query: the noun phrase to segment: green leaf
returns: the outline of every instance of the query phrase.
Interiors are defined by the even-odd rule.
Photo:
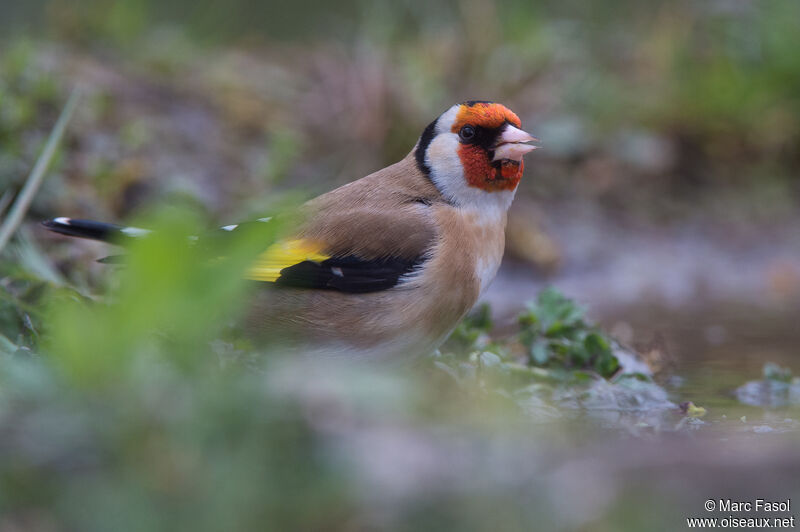
[[[502,360],[497,354],[487,351],[483,351],[478,356],[478,360],[479,364],[483,367],[494,367],[498,366],[502,364]]]
[[[605,378],[609,378],[615,374],[619,368],[619,362],[616,356],[610,354],[607,356],[598,358],[594,363],[594,367],[597,372]]]
[[[569,357],[573,365],[580,367],[584,367],[589,363],[591,359],[591,355],[585,348],[582,344],[578,344],[573,346],[569,350]]]
[[[608,341],[599,334],[597,333],[590,333],[585,338],[583,342],[584,347],[591,356],[604,357],[612,355],[611,349]]]
[[[547,328],[544,334],[549,337],[556,337],[564,335],[569,331],[569,327],[560,321],[555,321]]]
[[[792,379],[792,371],[788,368],[784,368],[772,362],[768,362],[764,365],[763,372],[764,380],[770,380],[782,382],[790,382]]]
[[[553,287],[548,287],[540,293],[537,299],[537,304],[538,314],[543,322],[563,321],[570,324],[574,324],[582,320],[584,313],[583,309],[573,301],[567,298]]]
[[[538,341],[533,343],[530,347],[529,352],[531,360],[534,364],[541,366],[547,364],[551,355],[547,343],[542,341]]]
[[[526,328],[532,328],[539,324],[539,320],[536,314],[536,309],[532,303],[528,303],[525,311],[521,313],[518,317],[518,322],[521,327]]]
[[[482,332],[487,332],[492,328],[491,309],[489,303],[483,303],[470,312],[463,322],[467,327],[477,329]]]

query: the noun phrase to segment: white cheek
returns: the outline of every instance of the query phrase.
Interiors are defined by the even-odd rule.
[[[466,186],[462,163],[458,155],[459,143],[457,135],[452,133],[441,133],[434,138],[428,148],[426,162],[431,170],[431,176],[440,191],[453,199],[457,199],[459,188]]]

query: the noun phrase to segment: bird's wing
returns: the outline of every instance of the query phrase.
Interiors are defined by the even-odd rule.
[[[290,240],[279,242],[267,249],[248,270],[246,275],[247,279],[273,283],[277,286],[282,287],[325,289],[354,293],[364,293],[388,289],[396,285],[402,275],[409,273],[422,262],[422,255],[415,259],[405,259],[397,257],[389,257],[378,259],[366,259],[353,255],[330,256],[305,240]]]
[[[415,164],[404,161],[312,200],[305,207],[306,220],[293,238],[274,244],[263,253],[247,273],[250,279],[269,282],[279,286],[326,289],[357,293],[385,290],[395,286],[403,275],[410,273],[422,265],[437,237],[437,228],[430,208],[431,202],[441,201],[441,196],[425,177],[419,176]]]
[[[262,253],[246,273],[248,279],[272,283],[281,287],[327,289],[353,293],[361,293],[385,290],[395,286],[403,275],[410,273],[422,264],[435,238],[435,228],[423,211],[410,204],[385,211],[368,208],[340,209],[317,213],[296,236],[275,243]]]

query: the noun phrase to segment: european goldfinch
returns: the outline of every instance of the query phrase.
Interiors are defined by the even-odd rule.
[[[428,352],[438,347],[483,293],[496,274],[502,258],[507,213],[523,173],[523,155],[535,149],[535,138],[521,129],[520,118],[502,104],[485,101],[470,101],[452,106],[427,127],[410,153],[397,163],[309,201],[302,207],[303,221],[290,237],[269,247],[250,268],[246,277],[263,283],[244,328],[255,338],[284,338],[303,353],[367,357],[397,357]],[[146,230],[84,220],[56,218],[43,223],[51,230],[68,235],[118,242],[122,237],[146,235]],[[225,226],[221,229],[232,232],[239,226]]]

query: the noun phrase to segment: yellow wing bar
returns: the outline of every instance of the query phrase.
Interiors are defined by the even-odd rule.
[[[330,256],[323,254],[319,245],[312,241],[301,239],[296,239],[278,242],[268,247],[256,260],[246,273],[246,278],[252,280],[272,282],[277,280],[283,269],[306,261],[310,261],[318,263],[330,258]]]

